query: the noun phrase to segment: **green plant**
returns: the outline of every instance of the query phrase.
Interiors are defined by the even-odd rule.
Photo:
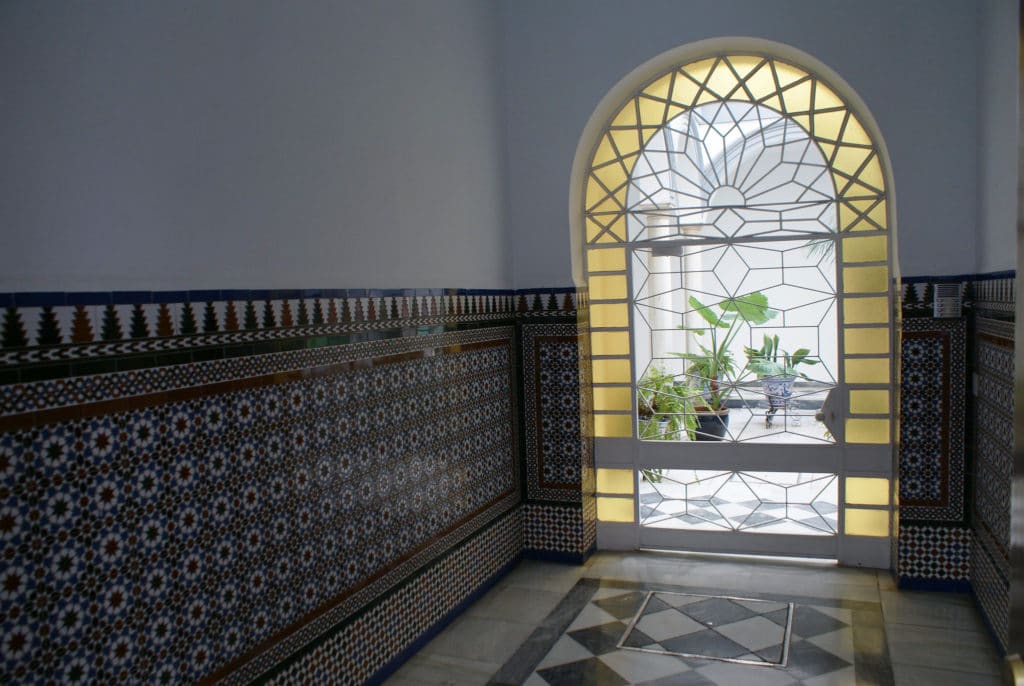
[[[748,359],[748,368],[756,374],[758,378],[799,376],[805,379],[810,377],[796,369],[799,364],[814,365],[818,364],[819,360],[809,359],[810,350],[806,348],[800,348],[791,354],[780,348],[780,340],[778,335],[772,336],[764,335],[763,344],[759,350],[748,347],[744,349]]]
[[[741,330],[743,324],[758,325],[765,323],[776,316],[777,312],[769,307],[768,298],[758,290],[744,295],[726,298],[717,303],[717,313],[711,305],[706,305],[692,295],[689,299],[690,306],[711,326],[707,329],[690,330],[701,336],[709,333],[709,346],[699,342],[700,353],[671,353],[690,363],[686,371],[690,376],[701,380],[707,407],[713,411],[720,412],[732,389],[721,382],[736,374],[735,362],[730,347]]]
[[[677,440],[684,430],[692,439],[692,432],[696,427],[693,400],[697,395],[697,391],[685,384],[677,383],[674,376],[659,366],[652,365],[637,382],[637,411],[640,427],[639,438],[659,440]]]

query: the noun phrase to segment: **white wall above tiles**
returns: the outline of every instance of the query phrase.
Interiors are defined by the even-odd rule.
[[[507,287],[512,286],[503,226],[504,190],[497,60],[499,38],[496,6],[475,0],[290,3],[260,0],[64,3],[11,0],[0,8],[0,291],[318,287]]]
[[[899,229],[899,257],[903,274],[956,274],[976,271],[974,229],[978,221],[978,156],[988,158],[1016,139],[1015,121],[1003,115],[1016,104],[1016,87],[1001,74],[992,78],[991,131],[984,140],[988,152],[979,153],[978,79],[980,50],[997,24],[1001,35],[1016,28],[1015,2],[991,0],[983,28],[975,0],[864,0],[860,2],[787,0],[689,0],[604,1],[582,0],[517,0],[503,5],[505,99],[508,130],[509,231],[515,237],[514,272],[517,288],[564,282],[571,256],[567,225],[570,170],[581,132],[599,101],[617,82],[647,60],[677,46],[718,36],[750,36],[784,43],[811,54],[841,75],[866,103],[879,124],[893,162]],[[997,255],[1005,242],[1002,234],[991,249]],[[1006,53],[1003,36],[996,55]]]

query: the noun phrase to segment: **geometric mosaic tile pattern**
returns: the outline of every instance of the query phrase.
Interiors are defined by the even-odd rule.
[[[971,579],[971,570],[972,540],[971,529],[964,527],[934,526],[907,524],[901,521],[900,525],[897,575],[901,578],[921,579],[965,582]]]
[[[309,645],[296,659],[275,669],[268,683],[281,684],[323,684],[354,685],[364,683],[394,659],[434,625],[472,596],[474,592],[509,566],[519,555],[522,536],[520,512],[517,508],[480,532],[467,542],[353,620],[345,623],[320,640]]]
[[[108,365],[127,362],[134,368],[178,364],[182,353],[219,351],[237,355],[253,354],[239,347],[248,344],[288,346],[290,342],[329,337],[363,336],[376,331],[498,321],[535,311],[575,311],[574,289],[558,288],[532,291],[440,289],[371,290],[365,289],[68,293],[0,293],[0,384],[114,371]],[[334,344],[351,342],[347,339],[330,341]]]
[[[1010,489],[1013,472],[1014,350],[1015,278],[981,280],[972,284],[975,300],[972,319],[974,352],[972,370],[977,380],[974,414],[973,477],[973,504],[971,574],[972,589],[985,616],[1004,650],[1008,644],[1010,571],[1009,556],[1011,505]]]
[[[976,531],[972,545],[971,586],[979,605],[1004,652],[1007,650],[1009,639],[1009,626],[1010,588],[1008,572],[1008,563],[997,552],[993,553],[994,546],[986,540],[987,536]]]
[[[965,436],[966,356],[966,322],[962,319],[937,319],[917,317],[904,319],[902,329],[899,472],[901,522],[966,524],[964,440]]]
[[[583,511],[580,505],[548,504],[525,503],[523,507],[524,527],[524,550],[562,553],[572,556],[580,556],[588,551],[589,545],[585,545]]]
[[[237,378],[229,384],[183,387],[181,396],[143,395],[123,404],[86,406],[85,417],[74,408],[41,424],[13,422],[0,435],[0,538],[4,559],[0,608],[0,681],[30,683],[50,677],[69,682],[191,682],[214,672],[226,677],[249,664],[276,664],[263,656],[266,646],[294,652],[314,638],[308,628],[326,613],[337,623],[381,598],[363,592],[415,555],[424,563],[448,552],[519,502],[511,382],[514,361],[508,327],[488,343],[456,331],[430,356],[402,354],[273,377]],[[485,580],[488,566],[508,561],[508,543],[469,580]],[[434,617],[458,599],[439,598]]]
[[[717,659],[755,665],[787,665],[792,626],[793,604],[745,598],[650,591],[616,647],[660,654],[669,654],[684,657]],[[832,618],[828,628],[837,629],[848,625]]]
[[[853,684],[858,673],[870,674],[881,680],[873,683],[892,684],[892,674],[884,641],[880,651],[859,652],[853,639],[860,623],[881,626],[881,608],[875,603],[755,594],[748,598],[737,599],[714,596],[704,590],[665,585],[587,578],[580,580],[539,629],[490,681],[491,686],[563,684],[665,684],[681,684],[734,686],[747,683],[786,684]]]
[[[527,473],[527,499],[534,500],[572,502],[579,503],[581,499],[582,461],[582,443],[580,419],[579,338],[575,321],[568,323],[523,323],[521,327],[525,446]]]

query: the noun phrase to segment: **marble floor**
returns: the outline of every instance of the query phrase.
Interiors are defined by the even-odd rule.
[[[391,686],[442,685],[646,684],[650,686],[775,685],[838,686],[868,684],[983,686],[1001,684],[1001,660],[970,596],[963,594],[897,591],[888,573],[794,561],[772,561],[663,553],[597,553],[581,566],[524,560],[385,682]]]

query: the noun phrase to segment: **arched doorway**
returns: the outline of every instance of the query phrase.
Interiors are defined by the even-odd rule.
[[[730,39],[686,47],[655,59],[619,84],[594,115],[576,158],[573,212],[588,293],[600,547],[655,547],[833,557],[852,564],[887,566],[891,525],[895,328],[893,318],[895,268],[891,174],[878,129],[851,89],[813,58],[774,43]]]

